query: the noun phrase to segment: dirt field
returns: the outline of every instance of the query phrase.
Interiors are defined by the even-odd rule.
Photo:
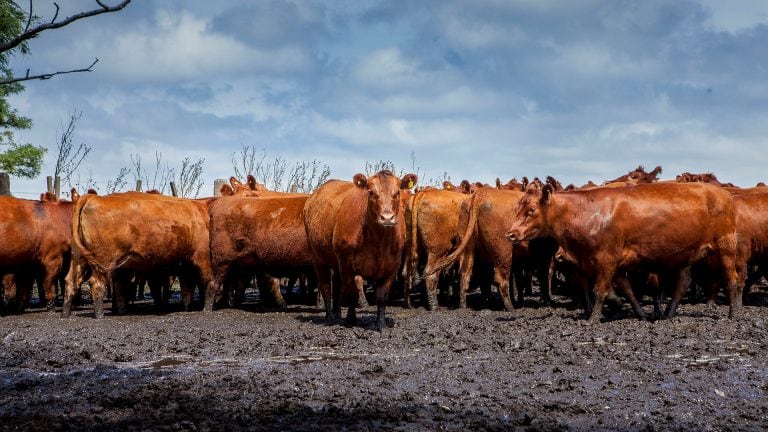
[[[320,309],[293,306],[286,312],[267,311],[253,304],[245,310],[220,310],[211,314],[174,312],[158,314],[148,302],[137,305],[131,315],[94,320],[90,308],[81,308],[69,320],[39,309],[0,319],[0,430],[540,430],[766,430],[768,424],[768,307],[747,307],[743,320],[726,320],[728,306],[682,305],[679,318],[655,323],[641,322],[631,317],[627,307],[596,327],[585,324],[578,309],[560,297],[555,308],[537,308],[534,301],[516,312],[441,309],[431,314],[423,309],[387,308],[395,326],[381,333],[373,331],[373,307],[361,314],[359,327],[325,326]]]

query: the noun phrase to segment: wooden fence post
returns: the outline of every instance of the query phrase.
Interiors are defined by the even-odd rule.
[[[10,177],[8,173],[4,172],[0,172],[0,195],[9,196],[11,195],[10,190]]]
[[[53,181],[53,177],[51,176],[47,176],[46,179],[47,189],[46,189],[48,193],[54,193]]]
[[[227,179],[215,179],[214,182],[214,196],[217,197],[221,196],[220,189],[222,185],[227,183]]]
[[[56,176],[54,182],[54,193],[57,200],[60,199],[61,185],[61,180],[59,176]]]
[[[142,190],[142,180],[140,179],[136,181],[135,191],[137,191],[141,192]]]
[[[177,190],[175,182],[171,181],[170,184],[171,192],[173,197],[178,197]]]

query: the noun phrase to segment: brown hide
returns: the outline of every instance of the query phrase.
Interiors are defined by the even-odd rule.
[[[307,201],[304,210],[305,227],[318,281],[318,286],[326,303],[326,318],[331,319],[335,313],[340,312],[340,301],[331,301],[331,270],[339,276],[334,278],[340,285],[340,293],[351,302],[346,320],[351,324],[356,320],[355,311],[359,289],[363,279],[376,284],[376,300],[378,308],[378,325],[381,330],[385,323],[385,307],[391,285],[399,270],[405,241],[406,227],[401,195],[414,186],[417,176],[408,173],[401,180],[389,171],[381,171],[368,178],[361,174],[355,175],[352,183],[338,180],[328,181],[315,191]]]
[[[40,268],[43,274],[42,278],[45,289],[45,300],[49,309],[53,309],[56,290],[56,280],[66,274],[65,262],[70,258],[72,240],[71,233],[73,203],[45,196],[43,201],[28,200],[5,196],[0,196],[0,228],[2,247],[0,247],[0,274],[16,273],[21,269],[29,271]]]
[[[182,265],[182,275],[197,281],[206,288],[205,311],[212,310],[214,295],[210,263],[208,207],[212,199],[193,200],[136,192],[126,192],[105,196],[87,195],[79,200],[74,210],[73,232],[77,261],[83,260],[93,271],[91,281],[96,318],[103,317],[103,299],[106,286],[113,278],[117,270],[136,272],[146,272],[160,268],[175,269]],[[77,275],[69,275],[64,315],[68,314]],[[115,289],[115,297],[121,296],[120,289]],[[185,307],[188,307],[189,296],[185,300]]]
[[[738,264],[746,275],[748,270],[755,266],[763,267],[768,265],[768,192],[734,195],[733,199],[736,215],[736,224],[738,236]],[[749,289],[754,280],[748,280],[745,284],[745,289]],[[748,279],[759,279],[760,275],[756,274]]]
[[[426,276],[427,308],[431,310],[435,309],[437,305],[437,286],[440,274],[432,271],[435,261],[449,254],[460,241],[459,220],[462,202],[469,200],[469,195],[456,193],[452,191],[438,190],[433,189],[419,192],[413,199],[410,215],[409,253],[406,262],[406,289],[405,296],[406,306],[410,307],[410,297],[413,286],[417,277],[419,256],[422,251],[426,256],[426,265],[424,273]]]
[[[724,186],[717,178],[714,174],[710,173],[693,174],[688,172],[686,172],[676,176],[676,181],[682,183],[699,182],[710,183],[719,186]]]
[[[726,279],[731,305],[730,315],[735,316],[741,307],[740,276],[736,269],[736,220],[733,201],[729,193],[721,188],[701,183],[654,183],[625,188],[601,188],[553,194],[549,186],[530,185],[511,221],[508,237],[516,242],[542,237],[552,237],[570,255],[574,257],[580,270],[595,283],[596,302],[590,321],[599,321],[603,302],[610,291],[610,285],[617,271],[639,269],[651,272],[681,272],[681,281],[690,277],[690,265],[711,255]],[[676,291],[665,315],[672,316],[683,293]]]
[[[211,258],[216,288],[221,293],[223,284],[231,268],[246,270],[248,273],[265,272],[272,276],[285,276],[312,269],[312,262],[306,235],[302,212],[309,194],[299,196],[258,198],[240,197],[222,198],[210,207],[211,224],[210,237]],[[273,292],[281,306],[285,304],[278,296]]]

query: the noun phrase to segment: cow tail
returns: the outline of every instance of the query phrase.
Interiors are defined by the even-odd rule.
[[[412,201],[411,207],[410,242],[410,249],[408,254],[407,273],[406,277],[414,286],[417,282],[419,252],[418,229],[418,209],[423,196],[423,191],[415,195]]]
[[[470,199],[469,212],[469,217],[467,225],[461,241],[455,250],[448,255],[438,260],[433,267],[431,271],[422,277],[425,277],[442,272],[454,263],[463,252],[471,240],[473,240],[475,236],[474,234],[478,218],[479,206],[476,202],[478,200],[477,196],[482,195],[481,189],[480,191],[474,193]]]

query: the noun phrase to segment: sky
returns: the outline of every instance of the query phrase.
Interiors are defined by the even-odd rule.
[[[768,179],[768,3],[763,0],[573,0],[401,0],[385,1],[331,0],[185,1],[135,0],[121,12],[97,16],[42,35],[30,42],[31,55],[12,57],[11,64],[18,74],[80,68],[99,58],[95,71],[26,82],[26,91],[9,99],[12,106],[33,120],[32,130],[17,132],[18,140],[49,148],[40,179],[12,179],[12,193],[22,197],[37,196],[54,170],[57,140],[71,113],[82,112],[73,140],[93,148],[80,170],[80,180],[91,177],[101,188],[138,154],[147,166],[159,151],[172,168],[180,165],[182,158],[205,159],[203,195],[211,195],[213,179],[233,175],[232,156],[246,145],[291,162],[317,160],[330,166],[332,178],[348,179],[365,168],[366,162],[391,161],[398,172],[416,172],[423,184],[448,176],[455,182],[466,179],[494,184],[495,179],[554,176],[564,184],[609,180],[642,165],[649,169],[661,164],[665,180],[683,172],[714,172],[720,180],[747,187]],[[94,0],[61,1],[60,17],[96,7]],[[51,1],[34,1],[35,13],[50,20],[54,9]]]

